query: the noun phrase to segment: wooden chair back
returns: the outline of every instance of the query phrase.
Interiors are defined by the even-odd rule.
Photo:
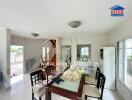
[[[99,76],[99,73],[101,73],[99,66],[98,68],[97,66],[95,78],[97,80]]]
[[[100,98],[104,97],[103,96],[103,94],[105,83],[106,79],[104,75],[105,74],[100,73],[98,79],[97,84],[97,88],[101,90],[101,94]]]
[[[30,73],[31,83],[32,87],[33,86],[38,83],[41,82],[46,79],[46,77],[43,73],[42,70],[37,70],[37,71]]]

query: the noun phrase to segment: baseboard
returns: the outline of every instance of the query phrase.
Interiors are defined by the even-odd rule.
[[[125,100],[123,98],[118,91],[119,90],[113,89],[104,88],[110,90],[116,93],[117,93],[118,97],[119,95],[120,100]]]

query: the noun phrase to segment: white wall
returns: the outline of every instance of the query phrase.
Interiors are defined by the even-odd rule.
[[[11,45],[19,45],[24,46],[24,63],[26,63],[26,61],[32,58],[36,58],[36,60],[37,60],[35,65],[37,65],[33,67],[37,68],[38,67],[40,60],[40,58],[42,54],[42,48],[45,41],[44,39],[31,39],[15,36],[14,36],[12,34],[11,39]],[[27,72],[25,70],[24,68],[24,72]]]
[[[2,70],[4,78],[4,86],[7,88],[11,87],[10,86],[10,34],[9,30],[5,29],[6,30],[0,30],[0,69]]]
[[[108,43],[107,39],[107,35],[81,35],[79,36],[68,38],[61,38],[61,45],[71,45],[72,55],[72,64],[76,64],[77,54],[76,49],[77,51],[77,44],[91,44],[91,59],[94,60],[99,61],[100,57],[99,53],[100,55],[100,48],[105,46],[109,46]]]
[[[119,28],[111,34],[110,34],[108,38],[109,40],[109,44],[113,46],[116,46],[117,45],[117,41],[118,42],[125,39],[132,38],[132,19],[129,19],[128,22],[125,23]],[[122,95],[125,100],[131,100],[132,98],[132,91],[129,90],[126,86],[121,83],[118,77],[118,72],[117,74],[118,70],[118,65],[116,68],[116,75],[117,79],[116,84],[118,92]]]

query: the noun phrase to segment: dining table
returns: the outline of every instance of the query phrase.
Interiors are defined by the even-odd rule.
[[[65,81],[61,82],[63,83],[57,84],[53,81],[54,79],[45,87],[45,100],[52,100],[52,93],[56,94],[60,96],[62,96],[71,100],[82,100],[82,96],[83,88],[85,81],[85,75],[83,74],[80,75],[82,76],[78,79],[76,80],[72,80],[62,79]],[[63,73],[69,69],[69,67],[66,68],[66,69],[56,76],[56,77],[60,77],[61,78],[63,74]]]

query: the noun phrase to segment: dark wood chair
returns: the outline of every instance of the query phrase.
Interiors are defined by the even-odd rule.
[[[36,95],[39,97],[39,100],[42,100],[42,97],[45,93],[45,83],[43,82],[46,78],[42,71],[43,70],[37,70],[37,71],[30,73],[31,82],[32,90],[32,100],[36,100],[37,99],[33,96]]]
[[[96,85],[97,85],[97,81],[99,76],[100,70],[100,69],[101,68],[97,67],[95,76],[93,76],[85,75],[85,84]]]
[[[96,98],[99,100],[102,100],[104,88],[106,78],[105,77],[102,73],[99,73],[98,82],[97,80],[97,85],[96,86],[92,85],[85,84],[83,89],[84,97],[85,95],[85,100],[87,100],[87,97]]]

